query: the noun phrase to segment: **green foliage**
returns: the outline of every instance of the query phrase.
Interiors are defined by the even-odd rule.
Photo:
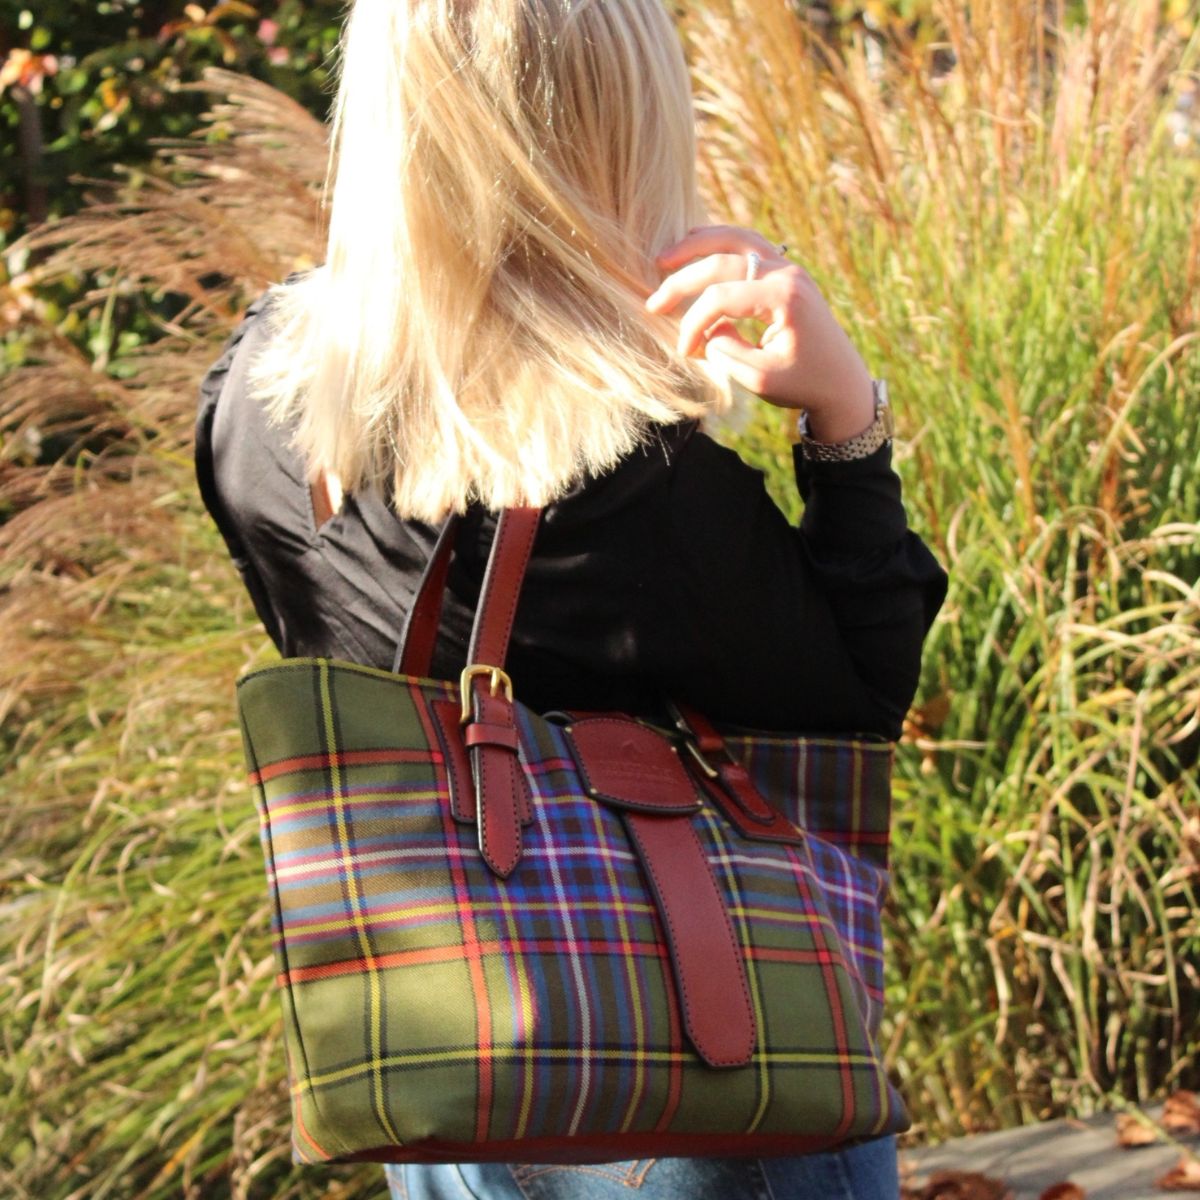
[[[0,946],[6,972],[42,979],[36,993],[4,997],[6,1050],[0,1071],[0,1192],[7,1196],[132,1198],[239,1196],[246,1200],[382,1199],[387,1193],[378,1167],[302,1172],[289,1166],[286,1093],[278,1087],[281,1056],[268,915],[254,806],[235,762],[240,749],[230,720],[230,680],[263,646],[249,603],[232,589],[216,533],[201,513],[186,463],[165,464],[141,485],[123,485],[127,503],[146,506],[120,533],[80,495],[90,530],[73,547],[73,562],[114,585],[101,620],[87,618],[87,587],[75,591],[75,601],[48,580],[32,646],[57,655],[79,684],[62,703],[18,705],[19,749],[7,760],[6,794],[27,798],[4,811]]]
[[[222,3],[186,4],[161,0],[39,0],[36,5],[18,0],[0,0],[0,25],[12,40],[0,52],[29,51],[41,59],[32,85],[45,153],[39,162],[25,164],[48,191],[48,215],[62,215],[77,209],[82,194],[76,178],[106,177],[115,163],[129,170],[150,162],[155,139],[184,137],[198,129],[206,101],[203,95],[181,89],[199,79],[205,66],[216,65],[262,78],[323,117],[330,101],[329,73],[343,9],[342,0],[226,0]],[[18,135],[20,117],[12,86],[0,98],[0,126],[11,134],[0,143],[0,228],[14,235],[24,229],[25,194]]]

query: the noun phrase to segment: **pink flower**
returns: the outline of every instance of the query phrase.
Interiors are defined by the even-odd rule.
[[[40,95],[45,79],[54,76],[58,69],[58,61],[54,55],[44,55],[36,54],[26,49],[12,49],[7,59],[0,67],[0,93],[14,85],[24,88],[33,95]]]

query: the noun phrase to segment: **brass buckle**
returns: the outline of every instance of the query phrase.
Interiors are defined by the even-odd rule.
[[[466,724],[471,718],[470,683],[472,678],[482,675],[490,675],[490,694],[495,696],[498,684],[503,686],[505,697],[510,704],[513,700],[513,691],[511,679],[502,668],[481,664],[471,664],[464,669],[460,677],[461,711],[460,724]]]

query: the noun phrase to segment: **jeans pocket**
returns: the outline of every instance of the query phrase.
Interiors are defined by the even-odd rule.
[[[640,1200],[771,1200],[771,1194],[765,1182],[761,1165],[755,1159],[719,1159],[665,1158],[590,1165],[533,1164],[511,1167],[513,1178],[525,1200],[632,1200],[630,1192],[637,1192]]]
[[[648,1159],[619,1162],[578,1165],[552,1164],[525,1164],[510,1167],[514,1181],[526,1200],[601,1200],[643,1188],[651,1169],[658,1160]]]

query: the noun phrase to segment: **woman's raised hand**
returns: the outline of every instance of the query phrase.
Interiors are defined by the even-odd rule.
[[[659,288],[644,302],[652,312],[669,313],[688,297],[696,298],[680,319],[679,352],[685,355],[702,355],[718,362],[740,384],[776,406],[808,410],[810,435],[819,442],[840,442],[865,431],[874,421],[874,399],[870,372],[808,273],[782,256],[778,247],[753,230],[732,226],[706,226],[691,230],[682,240],[660,253],[655,261],[666,274]],[[745,316],[770,322],[756,347],[738,334],[731,321]],[[750,252],[758,253],[761,263],[755,279],[746,279]]]

